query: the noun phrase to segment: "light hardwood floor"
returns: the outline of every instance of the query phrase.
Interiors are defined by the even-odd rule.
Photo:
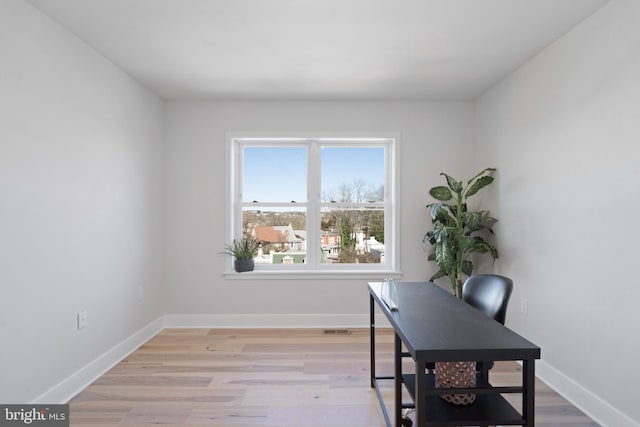
[[[375,393],[369,386],[369,329],[354,329],[350,335],[325,335],[321,329],[252,330],[169,329],[161,332],[88,387],[69,402],[72,426],[215,426],[328,427],[349,426],[383,427],[384,421]],[[598,426],[542,382],[536,381],[536,426]],[[378,374],[392,372],[391,352],[393,337],[391,331],[377,329]],[[491,372],[492,381],[500,384],[517,383],[521,377],[519,365],[511,362],[498,362]],[[392,382],[383,391],[389,404],[393,401]]]

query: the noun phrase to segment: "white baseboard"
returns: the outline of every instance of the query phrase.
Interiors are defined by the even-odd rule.
[[[249,314],[245,315],[235,314],[169,314],[164,316],[164,323],[166,328],[283,328],[325,328],[329,327],[338,328],[360,328],[369,326],[369,315],[355,314],[344,314],[340,315],[330,314]]]
[[[582,386],[566,375],[542,360],[536,361],[536,376],[575,406],[603,427],[640,427],[640,423],[632,419],[613,406]]]
[[[160,317],[132,335],[67,378],[45,392],[32,401],[31,404],[45,403],[50,404],[64,404],[106,372],[158,333],[164,328],[163,318]]]

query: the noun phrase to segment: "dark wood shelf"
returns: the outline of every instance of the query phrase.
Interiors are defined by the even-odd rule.
[[[481,381],[478,385],[475,402],[468,405],[455,405],[445,401],[436,394],[426,396],[427,418],[427,425],[450,426],[469,426],[490,424],[495,425],[523,425],[523,417],[516,409],[499,394],[502,388],[493,388],[489,383]],[[402,377],[406,388],[415,402],[415,374],[407,374]],[[430,373],[427,377],[427,385],[426,389],[430,391],[435,390],[434,375]],[[517,388],[507,388],[512,392],[517,392]]]

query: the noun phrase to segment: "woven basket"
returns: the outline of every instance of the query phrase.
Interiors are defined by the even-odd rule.
[[[435,367],[435,388],[472,388],[476,386],[476,361],[462,361],[460,362],[436,362]],[[441,394],[440,397],[446,401],[456,405],[467,405],[473,403],[476,398],[476,394]]]

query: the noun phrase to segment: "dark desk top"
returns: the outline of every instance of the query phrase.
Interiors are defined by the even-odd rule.
[[[436,285],[428,282],[396,282],[399,310],[391,311],[381,299],[381,283],[373,282],[369,284],[369,291],[388,319],[414,359],[428,362],[439,361],[488,360],[520,360],[540,358],[540,348],[522,337]]]

